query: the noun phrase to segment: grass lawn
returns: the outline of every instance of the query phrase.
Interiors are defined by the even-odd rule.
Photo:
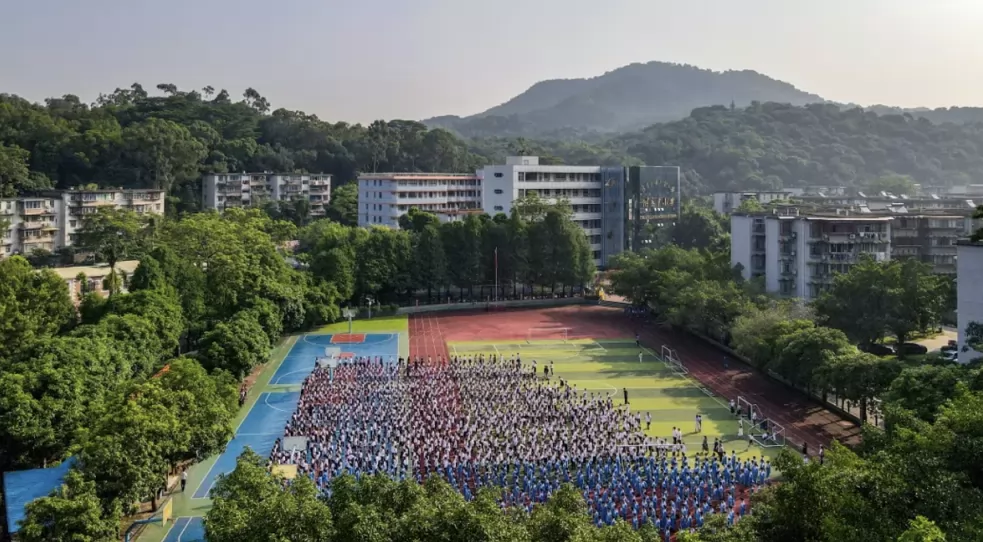
[[[465,355],[481,353],[520,354],[524,363],[536,360],[540,371],[543,365],[553,361],[556,375],[567,380],[579,390],[586,390],[606,396],[611,393],[615,405],[624,405],[623,390],[627,388],[631,412],[642,412],[643,426],[646,412],[652,412],[652,425],[646,434],[656,437],[670,438],[674,427],[682,428],[688,453],[700,451],[703,436],[707,436],[711,447],[714,438],[722,439],[728,452],[735,449],[741,457],[761,456],[775,457],[780,448],[761,448],[754,445],[748,452],[746,441],[737,439],[738,422],[730,413],[726,401],[707,394],[699,383],[687,377],[676,376],[654,353],[645,349],[641,364],[638,359],[639,350],[631,340],[619,341],[598,341],[581,339],[564,342],[555,341],[461,342],[448,343],[450,352]],[[695,434],[695,417],[698,413],[703,415],[703,433]]]

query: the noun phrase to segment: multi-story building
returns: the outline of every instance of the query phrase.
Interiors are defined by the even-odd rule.
[[[659,248],[658,242],[668,240],[668,236],[663,234],[664,229],[673,226],[678,219],[681,211],[681,179],[680,168],[675,166],[632,166],[627,169],[627,193],[625,197],[627,208],[625,233],[627,244],[624,248],[638,251],[648,248]],[[605,213],[612,212],[612,208],[606,207]]]
[[[736,211],[744,201],[750,200],[754,200],[763,205],[776,201],[786,200],[790,197],[791,193],[787,191],[750,191],[746,192],[715,192],[713,195],[714,202],[713,207],[716,212],[723,214],[728,215]]]
[[[51,270],[66,282],[70,297],[77,306],[83,297],[83,292],[95,292],[105,297],[110,294],[104,287],[105,279],[109,276],[110,268],[106,263],[101,265],[54,268]],[[127,293],[127,278],[132,276],[139,264],[139,260],[117,261],[116,268],[117,275],[122,275],[120,284],[122,293]]]
[[[549,201],[565,200],[571,207],[573,221],[583,229],[588,238],[596,266],[603,267],[611,257],[625,250],[625,197],[626,171],[624,167],[541,165],[537,156],[515,156],[506,158],[506,164],[486,166],[477,172],[484,184],[481,207],[489,214],[510,213],[514,202],[519,199],[532,194]]]
[[[73,245],[77,231],[81,228],[86,214],[97,212],[100,207],[126,208],[141,214],[163,214],[165,198],[163,190],[147,189],[124,190],[120,189],[106,189],[92,190],[77,189],[73,190],[44,192],[37,196],[5,199],[0,199],[0,222],[8,222],[8,228],[0,233],[0,257],[13,254],[30,254],[36,250],[45,250],[51,252]]]
[[[892,259],[913,258],[931,265],[935,273],[953,275],[957,272],[957,241],[971,233],[974,228],[974,221],[970,216],[948,215],[901,215],[892,217],[891,235]]]
[[[731,264],[742,266],[742,274],[746,279],[763,278],[766,291],[789,297],[813,299],[830,287],[834,275],[847,272],[865,254],[880,262],[891,258],[891,217],[800,216],[796,214],[785,216],[773,214],[734,214],[731,218]]]
[[[437,173],[367,173],[358,176],[358,225],[364,227],[376,225],[395,228],[399,226],[398,218],[413,208],[433,213],[445,221],[453,221],[470,212],[480,210],[482,198],[482,181],[478,176],[471,174]]]
[[[983,243],[966,240],[960,240],[957,244],[957,301],[958,339],[957,360],[961,363],[967,363],[983,356],[983,347],[975,349],[970,346],[966,331],[969,324],[974,323],[983,324],[983,289],[980,285],[980,279],[983,275]]]
[[[310,202],[310,214],[315,217],[323,216],[330,200],[331,186],[331,175],[327,174],[242,173],[210,174],[202,177],[202,202],[205,209],[223,210],[227,208],[260,207],[271,201],[287,201],[299,199],[305,199]]]

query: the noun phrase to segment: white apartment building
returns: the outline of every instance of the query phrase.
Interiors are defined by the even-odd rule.
[[[733,214],[731,218],[731,264],[741,266],[745,280],[763,276],[766,291],[788,297],[796,297],[808,300],[816,298],[831,285],[834,275],[848,271],[866,253],[878,261],[890,260],[891,244],[891,217],[787,216],[756,214]]]
[[[533,193],[546,200],[566,199],[573,210],[572,220],[585,230],[597,266],[603,265],[602,243],[604,229],[604,190],[607,185],[614,186],[624,184],[624,167],[579,166],[563,165],[540,165],[537,156],[515,156],[506,158],[506,164],[487,166],[477,172],[483,183],[482,207],[490,216],[499,213],[509,214],[515,200]],[[623,200],[614,204],[623,205]]]
[[[975,243],[968,240],[960,240],[957,244],[957,303],[958,347],[957,360],[961,363],[968,363],[979,357],[983,357],[983,352],[972,349],[967,343],[966,329],[970,323],[974,322],[983,324],[983,287],[979,284],[983,276],[983,243]]]
[[[16,254],[30,254],[36,250],[45,250],[53,252],[65,247],[71,246],[86,214],[97,212],[100,207],[126,208],[141,214],[164,214],[165,193],[161,190],[149,189],[125,190],[121,189],[87,190],[73,190],[44,192],[38,196],[0,199],[0,219],[9,223],[8,227],[0,233],[0,257]]]
[[[433,213],[445,221],[455,220],[470,212],[480,211],[482,200],[482,182],[479,176],[467,174],[425,173],[367,173],[358,176],[358,225],[363,227],[374,226],[399,227],[398,218],[413,208]]]
[[[310,214],[314,217],[324,216],[327,206],[330,201],[331,185],[331,175],[327,174],[240,173],[210,174],[202,177],[202,202],[205,209],[223,210],[227,208],[258,207],[270,201],[287,201],[297,199],[307,199],[310,203]]]

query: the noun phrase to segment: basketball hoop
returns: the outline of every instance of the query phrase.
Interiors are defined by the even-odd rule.
[[[342,311],[343,317],[348,319],[349,327],[349,335],[353,334],[352,333],[352,319],[357,315],[357,311],[353,309],[345,307]]]

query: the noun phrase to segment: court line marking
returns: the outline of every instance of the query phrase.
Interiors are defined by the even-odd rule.
[[[687,381],[697,389],[704,387],[703,383],[697,380],[688,374],[684,375],[673,374],[678,378]],[[650,348],[643,346],[642,350],[646,351],[658,360],[667,365],[666,361],[654,353]],[[725,402],[716,396],[709,396],[722,407],[729,409],[729,404]],[[680,363],[682,365],[681,360]]]
[[[269,385],[279,385],[281,382],[281,380],[288,376],[293,374],[306,372],[311,373],[313,372],[314,368],[309,369],[302,369],[286,373],[277,378],[274,382],[270,382]],[[301,385],[304,383],[290,383],[288,384]]]
[[[186,522],[185,523],[184,527],[181,531],[178,536],[177,542],[182,542],[183,537],[187,529],[191,522],[191,518],[188,518]]]

